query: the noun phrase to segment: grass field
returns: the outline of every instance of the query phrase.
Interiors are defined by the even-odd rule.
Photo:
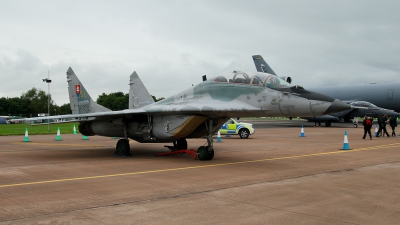
[[[54,124],[50,124],[50,133],[48,130],[48,126],[47,124],[43,125],[32,125],[23,123],[21,124],[0,124],[0,136],[20,135],[24,135],[27,127],[29,135],[47,134],[56,135],[57,133],[57,129],[60,128],[60,133],[63,134],[73,134],[73,129],[75,124],[76,132],[79,133],[78,128],[78,123],[66,123]]]

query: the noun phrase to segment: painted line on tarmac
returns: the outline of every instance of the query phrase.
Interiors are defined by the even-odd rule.
[[[70,144],[54,143],[46,143],[34,142],[36,143],[28,142],[13,142],[10,144],[21,144],[36,145],[53,146],[67,146],[84,147],[105,147],[105,145],[92,145],[76,144]]]
[[[273,158],[267,158],[256,160],[252,160],[226,163],[195,166],[175,168],[168,169],[152,170],[145,171],[116,174],[103,175],[83,177],[71,178],[52,180],[41,181],[21,183],[9,184],[4,185],[0,185],[0,188],[12,187],[33,185],[38,184],[42,184],[63,182],[74,181],[95,179],[116,177],[134,175],[146,174],[166,172],[175,171],[180,171],[185,170],[206,168],[233,165],[252,163],[269,161],[289,159],[302,158],[327,155],[347,153],[365,151],[372,150],[376,150],[389,148],[400,147],[400,143],[392,143],[394,144],[389,144],[377,146],[361,148],[349,150],[339,150],[328,152],[317,153],[300,155],[288,156],[279,157]]]

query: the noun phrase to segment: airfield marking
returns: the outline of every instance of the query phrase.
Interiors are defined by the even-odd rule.
[[[36,143],[28,142],[30,143],[24,142],[13,142],[10,144],[22,144],[35,145],[39,145],[56,146],[73,146],[77,147],[75,146],[82,147],[106,147],[103,145],[92,145],[76,144],[70,144],[54,143]]]
[[[114,177],[123,176],[145,174],[175,171],[204,168],[213,167],[226,166],[231,165],[251,163],[268,161],[288,159],[298,158],[302,158],[314,156],[318,156],[334,154],[348,153],[355,152],[371,150],[376,150],[400,146],[400,143],[392,143],[394,144],[389,144],[377,146],[361,148],[349,150],[340,150],[328,152],[308,154],[301,155],[287,156],[272,158],[267,158],[256,160],[252,160],[237,162],[224,163],[218,164],[214,164],[195,166],[176,168],[167,169],[153,170],[137,172],[133,172],[117,174],[102,175],[85,177],[70,178],[53,180],[41,181],[21,183],[12,184],[0,185],[0,189],[1,188],[32,185],[37,184],[41,184],[62,182],[84,180]]]

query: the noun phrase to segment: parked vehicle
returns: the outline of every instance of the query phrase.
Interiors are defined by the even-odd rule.
[[[228,135],[226,134],[233,135],[239,135],[241,139],[242,138],[247,138],[252,134],[255,132],[252,124],[249,123],[239,122],[231,118],[222,126],[220,130],[219,130],[221,135]]]

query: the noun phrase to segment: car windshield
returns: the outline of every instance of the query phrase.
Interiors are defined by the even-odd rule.
[[[264,86],[268,88],[275,89],[279,89],[294,86],[279,77],[278,76],[265,73],[259,73],[261,72],[253,73],[244,72],[236,71],[232,72],[234,73],[227,74],[224,76],[219,76],[212,78],[213,83],[214,82],[229,83],[244,84],[256,86]],[[232,77],[231,79],[227,79],[226,77]]]

